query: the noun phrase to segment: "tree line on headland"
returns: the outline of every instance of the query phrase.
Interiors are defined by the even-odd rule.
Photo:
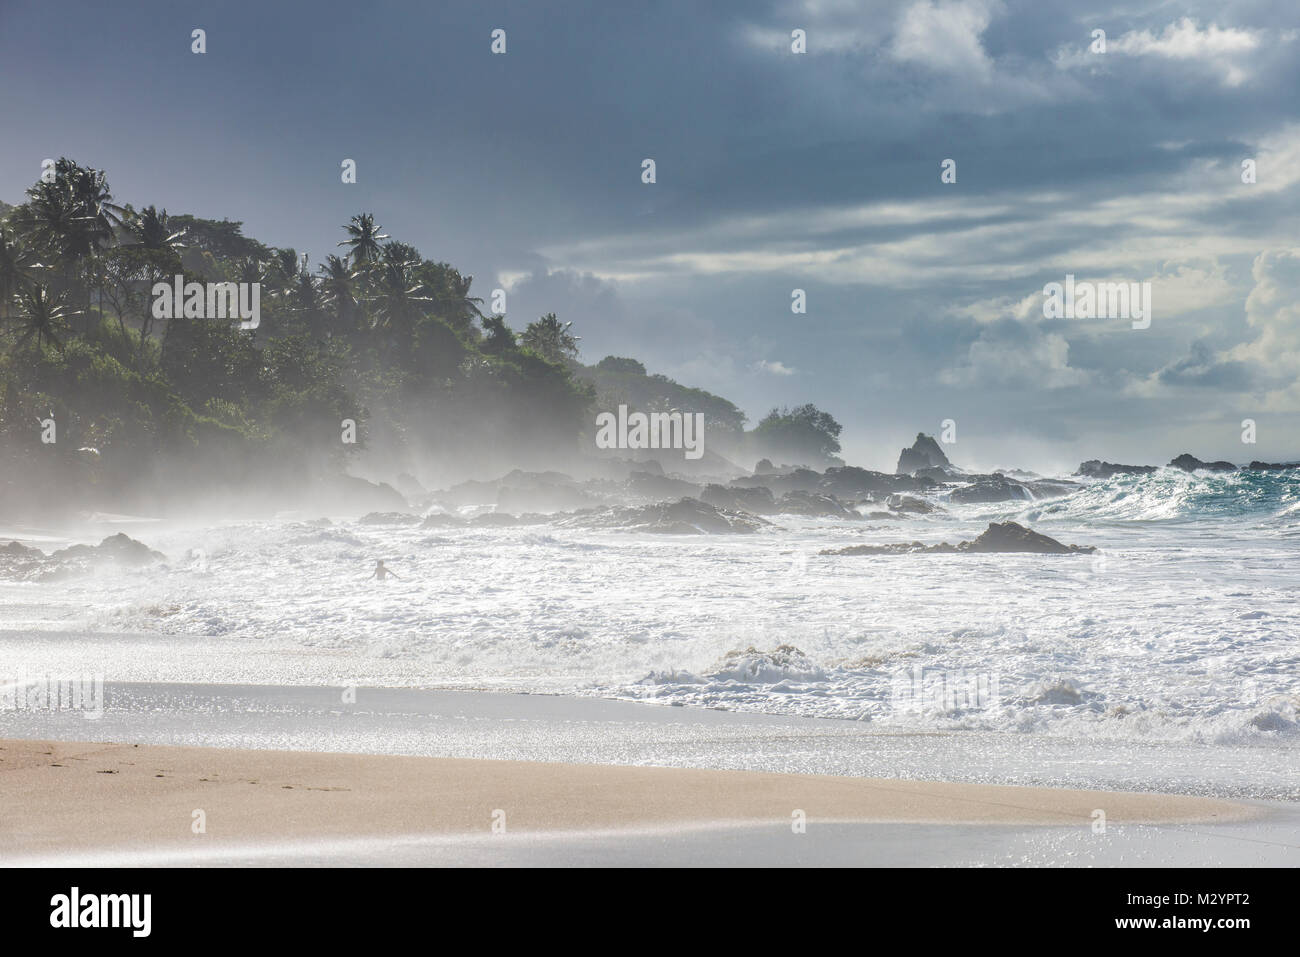
[[[43,508],[134,505],[187,491],[293,488],[323,475],[342,474],[359,453],[401,469],[432,463],[451,477],[478,468],[561,467],[580,454],[591,454],[594,415],[622,404],[645,411],[703,412],[709,451],[748,466],[761,456],[810,465],[838,464],[840,424],[811,405],[773,411],[750,431],[744,413],[724,398],[651,374],[635,359],[611,356],[585,366],[571,325],[548,313],[517,332],[471,293],[472,277],[386,234],[371,213],[356,214],[345,227],[338,252],[313,268],[292,248],[273,248],[243,234],[240,222],[207,219],[116,202],[104,172],[60,158],[15,207],[0,205],[0,508],[11,514]],[[151,289],[177,275],[188,281],[260,284],[261,321],[255,330],[200,317],[156,318]],[[354,443],[340,429],[347,420],[356,423]]]

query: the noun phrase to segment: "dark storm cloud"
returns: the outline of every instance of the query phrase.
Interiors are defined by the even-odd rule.
[[[106,168],[119,198],[245,221],[249,234],[323,258],[353,212],[372,209],[388,232],[475,275],[477,295],[509,287],[509,320],[517,329],[548,310],[574,321],[587,361],[618,352],[741,402],[753,418],[774,404],[813,400],[841,418],[849,451],[880,466],[896,456],[895,442],[954,415],[995,460],[1030,447],[1106,441],[1096,454],[1149,454],[1152,444],[1220,415],[1198,452],[1225,455],[1240,397],[1267,356],[1225,354],[1255,335],[1243,322],[1257,256],[1298,244],[1300,133],[1300,18],[1290,2],[1148,4],[1081,14],[1076,4],[961,0],[596,3],[174,3],[133,7],[7,0],[0,8],[0,198],[16,201],[46,156],[66,155]],[[1154,281],[1156,320],[1142,333],[1119,323],[1050,324],[1041,318],[1041,288],[1071,272],[1082,279]],[[1294,417],[1260,439],[1294,456]],[[337,168],[345,156],[358,160],[359,183],[340,186]],[[508,55],[489,55],[489,30],[507,29]],[[208,29],[208,54],[189,53],[189,31]],[[809,313],[790,313],[790,290],[806,289]],[[1242,159],[1258,159],[1258,183],[1240,183]],[[956,158],[958,183],[940,184],[939,163]],[[807,30],[808,54],[789,53],[793,28]],[[1089,53],[1092,29],[1106,29],[1108,52]],[[644,157],[657,161],[657,184],[639,182]]]

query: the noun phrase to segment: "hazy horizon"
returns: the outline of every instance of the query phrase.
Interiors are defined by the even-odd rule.
[[[561,16],[520,3],[315,5],[311,14],[241,2],[125,10],[7,0],[0,8],[1,111],[0,200],[18,203],[48,156],[105,168],[119,201],[244,222],[244,234],[324,260],[352,214],[370,210],[387,231],[475,276],[474,295],[508,292],[507,321],[517,330],[547,311],[573,321],[584,363],[617,354],[738,403],[753,425],[773,406],[813,402],[839,419],[845,461],[888,472],[918,431],[937,435],[945,418],[958,423],[950,458],[964,467],[1072,471],[1083,458],[1162,465],[1180,452],[1238,462],[1300,459],[1300,240],[1300,128],[1296,100],[1300,15],[1283,3],[1141,4],[1122,11],[1072,12],[1067,5],[969,0],[859,4],[818,1],[615,8],[574,3]],[[1154,316],[1145,330],[1123,319],[1043,319],[1043,287],[1070,274],[1085,282],[1151,282]],[[206,30],[206,54],[191,53],[191,30]],[[806,290],[807,314],[790,312],[794,288]],[[341,183],[342,160],[357,161],[357,183]],[[1090,52],[1093,29],[1106,30],[1107,52]],[[1242,160],[1257,160],[1257,182],[1242,183]],[[1257,422],[1257,444],[1243,444],[1241,421]],[[643,158],[656,160],[656,183],[641,182]],[[956,160],[956,183],[940,182],[944,159]],[[496,28],[506,30],[506,54],[490,52]],[[791,52],[794,29],[806,31],[807,53]]]

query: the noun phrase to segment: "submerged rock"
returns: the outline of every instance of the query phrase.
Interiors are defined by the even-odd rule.
[[[849,546],[845,548],[822,550],[821,555],[863,555],[929,553],[942,554],[977,553],[1093,554],[1097,549],[1092,546],[1067,545],[1013,522],[991,523],[985,531],[973,541],[964,541],[955,546],[945,542],[927,546],[920,542]]]
[[[887,508],[894,512],[902,513],[923,514],[941,513],[945,511],[940,507],[926,501],[909,496],[898,494],[892,494],[887,498],[886,503]]]
[[[1000,476],[983,477],[968,485],[956,488],[949,494],[949,501],[966,504],[973,503],[989,503],[1011,501],[1032,500],[1034,496],[1028,487],[1022,483]]]
[[[722,509],[689,497],[673,503],[663,502],[637,507],[610,506],[578,513],[557,522],[559,526],[598,529],[619,529],[644,532],[674,534],[709,534],[750,533],[771,524],[763,519],[747,513]]]

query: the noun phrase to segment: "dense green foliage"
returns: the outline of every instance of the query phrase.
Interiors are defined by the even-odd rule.
[[[244,237],[241,223],[117,204],[103,173],[62,158],[20,205],[0,208],[0,496],[74,495],[83,501],[119,501],[128,489],[145,498],[163,482],[208,485],[246,481],[252,473],[290,483],[322,469],[338,471],[358,449],[369,448],[397,467],[432,458],[473,460],[489,451],[522,466],[571,457],[590,433],[594,407],[705,412],[707,433],[723,453],[744,453],[744,414],[727,400],[646,372],[636,360],[608,357],[592,368],[578,362],[578,337],[552,313],[514,333],[501,315],[483,315],[469,276],[385,234],[371,213],[352,217],[335,254],[311,271],[306,257]],[[180,274],[186,282],[259,283],[261,324],[242,330],[236,322],[154,317],[152,285]],[[357,423],[355,445],[340,439],[344,420]],[[809,449],[839,448],[798,433]],[[53,421],[58,441],[41,441]]]

